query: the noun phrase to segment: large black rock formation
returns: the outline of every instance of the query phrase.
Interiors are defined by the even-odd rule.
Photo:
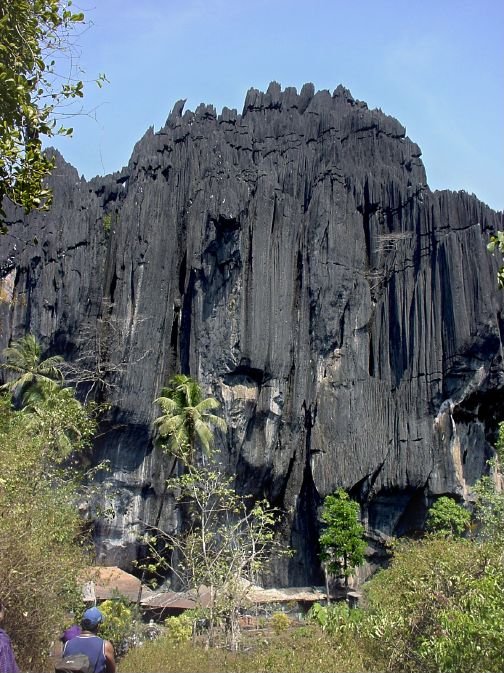
[[[116,517],[97,528],[100,559],[126,565],[136,554],[136,521],[156,519],[163,490],[164,460],[152,446],[153,401],[166,379],[178,371],[189,373],[222,402],[229,432],[218,440],[241,491],[267,497],[287,512],[283,533],[297,551],[293,558],[273,566],[272,581],[301,585],[319,580],[316,515],[320,499],[340,485],[360,499],[372,541],[385,534],[403,534],[422,526],[426,507],[439,493],[468,498],[469,487],[484,471],[497,421],[503,418],[502,301],[496,287],[496,263],[485,249],[489,232],[502,226],[502,217],[467,193],[429,191],[419,148],[396,120],[353,99],[349,91],[339,86],[332,95],[306,84],[301,92],[272,83],[265,93],[250,89],[241,115],[226,108],[218,116],[211,105],[184,114],[180,101],[159,133],[149,130],[135,148],[128,167],[118,173],[86,182],[60,158],[52,182],[55,194],[52,212],[24,218],[14,212],[8,234],[1,238],[0,347],[32,330],[50,353],[62,353],[81,368],[82,394],[96,394],[112,403],[111,411],[96,446],[96,456],[110,459],[113,472],[104,478],[103,491],[116,507]],[[169,503],[161,512],[166,526],[173,515]]]

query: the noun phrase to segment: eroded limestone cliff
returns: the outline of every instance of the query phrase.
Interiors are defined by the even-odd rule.
[[[422,526],[426,506],[438,493],[466,497],[492,452],[489,442],[503,413],[502,298],[496,287],[496,263],[485,249],[489,232],[502,227],[502,216],[467,194],[429,191],[419,149],[396,120],[353,99],[349,91],[339,86],[332,95],[306,84],[300,92],[272,83],[266,93],[249,90],[242,114],[225,108],[219,116],[211,105],[183,113],[183,101],[177,104],[160,132],[149,130],[136,146],[128,167],[115,174],[85,182],[61,157],[52,180],[55,196],[52,211],[25,218],[14,212],[8,234],[0,238],[0,347],[32,330],[50,354],[61,353],[79,368],[82,394],[95,395],[113,405],[96,443],[95,456],[109,458],[113,472],[103,476],[103,493],[113,502],[117,517],[97,527],[100,560],[125,565],[136,555],[138,519],[153,521],[159,513],[166,461],[152,445],[153,401],[166,379],[179,370],[190,374],[221,401],[229,432],[217,440],[241,491],[267,497],[286,511],[283,534],[296,550],[294,558],[273,563],[271,580],[281,584],[308,584],[321,580],[317,551],[317,508],[325,495],[341,485],[361,501],[372,544],[387,534],[402,534]],[[160,512],[165,525],[174,524],[169,500]]]

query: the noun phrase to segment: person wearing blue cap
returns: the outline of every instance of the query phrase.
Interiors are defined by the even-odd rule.
[[[100,623],[104,620],[103,615],[97,607],[91,607],[84,612],[81,621],[82,632],[66,642],[63,651],[63,656],[80,654],[87,655],[90,662],[91,670],[95,673],[116,673],[114,650],[110,642],[99,637],[97,633]]]

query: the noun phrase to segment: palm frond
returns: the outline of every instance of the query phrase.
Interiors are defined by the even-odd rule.
[[[169,442],[161,444],[172,453],[190,465],[194,459],[194,454],[198,443],[205,452],[209,453],[213,440],[212,425],[224,431],[228,428],[224,420],[207,412],[219,408],[220,404],[217,400],[211,397],[204,399],[202,390],[199,384],[187,375],[180,374],[172,377],[167,386],[162,388],[160,396],[155,401],[161,408],[162,413],[154,422],[159,437]]]
[[[177,410],[178,406],[176,402],[172,399],[168,397],[163,396],[155,399],[155,403],[157,403],[166,414],[170,414]]]
[[[220,408],[220,403],[214,398],[210,397],[202,400],[196,405],[195,404],[195,408],[201,415],[208,410]]]
[[[194,427],[194,432],[203,448],[207,454],[213,441],[213,435],[209,427],[199,418],[195,420]]]
[[[205,414],[204,417],[205,421],[213,425],[220,430],[226,433],[227,429],[227,425],[226,421],[222,418],[218,416],[211,414]]]

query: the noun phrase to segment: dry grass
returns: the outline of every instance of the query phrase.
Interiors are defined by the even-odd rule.
[[[186,643],[175,645],[167,638],[163,638],[138,648],[127,655],[120,663],[121,673],[290,673],[358,673],[366,670],[363,659],[355,643],[339,639],[332,639],[325,635],[316,626],[305,626],[276,635],[270,633],[244,634],[241,651],[235,654],[224,649],[215,648],[206,650],[199,644]]]

